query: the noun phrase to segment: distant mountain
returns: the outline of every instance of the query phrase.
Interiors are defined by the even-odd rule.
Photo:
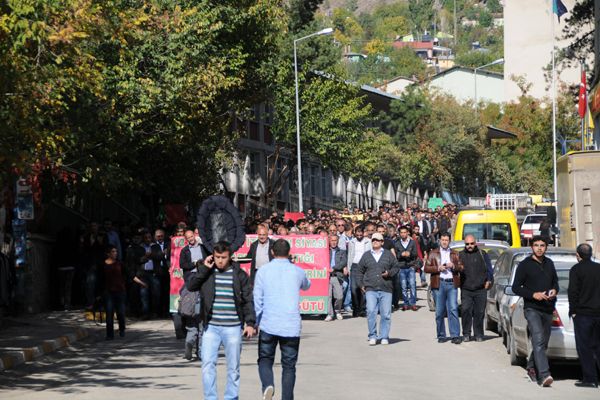
[[[336,8],[347,7],[351,3],[355,3],[357,7],[354,14],[358,15],[364,12],[370,13],[378,6],[392,3],[403,2],[403,0],[354,0],[356,1],[348,0],[324,0],[320,9],[326,13],[330,12]]]

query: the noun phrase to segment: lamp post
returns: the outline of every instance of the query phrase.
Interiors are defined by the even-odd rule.
[[[300,115],[299,100],[298,77],[297,48],[297,43],[303,40],[316,36],[328,35],[333,33],[333,28],[326,28],[319,31],[303,37],[294,40],[294,61],[295,83],[295,97],[296,119],[297,159],[298,183],[298,191],[299,211],[303,212],[303,185],[302,178],[301,157],[300,134]]]
[[[474,95],[475,107],[478,108],[478,103],[477,84],[477,71],[484,68],[495,65],[502,64],[504,63],[504,58],[500,58],[492,62],[476,68],[474,70]]]

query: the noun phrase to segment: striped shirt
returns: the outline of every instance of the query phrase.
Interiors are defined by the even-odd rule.
[[[233,281],[233,269],[231,268],[223,272],[218,269],[215,270],[215,294],[212,311],[212,316],[209,324],[220,326],[231,326],[240,325],[241,323],[236,310],[234,298]]]

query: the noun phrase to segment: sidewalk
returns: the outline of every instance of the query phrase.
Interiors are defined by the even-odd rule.
[[[74,310],[72,311],[59,311],[14,317],[4,317],[0,329],[0,371],[11,369],[19,365],[68,346],[76,342],[103,332],[104,325],[100,325],[86,319],[84,310]]]

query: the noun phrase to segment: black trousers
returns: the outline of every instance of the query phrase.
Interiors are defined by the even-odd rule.
[[[597,368],[600,368],[600,317],[596,317],[577,314],[573,319],[575,331],[576,346],[582,371],[583,378],[583,382],[598,383],[598,377]]]
[[[472,330],[475,337],[484,337],[484,329],[483,327],[487,293],[485,289],[471,290],[461,289],[461,302],[462,324],[462,330],[463,336],[470,336]]]
[[[358,268],[358,264],[352,264],[351,271],[351,298],[352,302],[353,316],[356,317],[362,314],[366,314],[366,299],[364,294],[358,284],[358,274],[359,276]]]

